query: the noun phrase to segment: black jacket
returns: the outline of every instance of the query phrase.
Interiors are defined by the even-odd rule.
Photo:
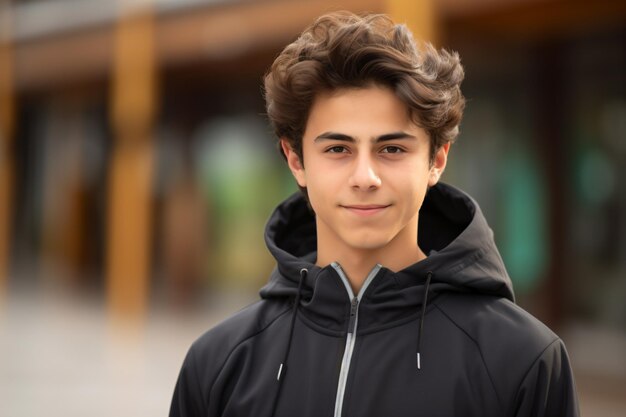
[[[453,187],[441,184],[430,189],[420,212],[419,246],[429,257],[397,273],[377,265],[355,298],[339,265],[315,266],[316,235],[314,218],[301,196],[294,195],[276,209],[266,227],[266,242],[278,265],[261,293],[261,299],[201,336],[191,347],[180,372],[169,416],[204,416],[315,417],[494,416],[578,416],[578,409],[574,381],[563,342],[541,323],[514,303],[511,283],[494,243],[491,231],[475,201]]]

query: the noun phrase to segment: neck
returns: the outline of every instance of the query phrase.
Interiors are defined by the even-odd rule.
[[[392,271],[399,271],[427,257],[417,244],[417,227],[415,227],[415,233],[399,234],[392,240],[382,247],[371,248],[355,248],[337,240],[335,235],[333,240],[318,226],[318,248],[316,265],[323,267],[333,262],[339,263],[347,277],[355,295],[359,292],[370,271],[379,263]]]

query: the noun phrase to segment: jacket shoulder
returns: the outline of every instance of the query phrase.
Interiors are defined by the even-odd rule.
[[[219,362],[221,357],[225,360],[229,353],[241,343],[250,338],[262,332],[283,314],[290,310],[288,303],[282,303],[265,300],[259,300],[234,314],[207,331],[194,341],[190,349],[199,359],[209,356],[212,362]]]
[[[192,343],[185,362],[190,362],[190,366],[193,367],[201,385],[208,391],[212,385],[215,379],[233,351],[241,344],[263,332],[285,313],[289,311],[289,306],[287,302],[276,302],[265,300],[260,300],[244,308],[207,331]]]
[[[206,332],[191,345],[183,362],[175,388],[170,410],[170,416],[188,416],[203,415],[207,413],[210,393],[215,381],[231,354],[239,345],[261,333],[269,327],[289,309],[288,302],[280,302],[261,300],[243,309]]]
[[[475,343],[486,348],[493,345],[497,348],[514,348],[519,345],[520,354],[525,351],[531,356],[557,340],[558,336],[543,323],[519,306],[507,299],[494,296],[466,293],[448,293],[435,303],[440,310],[472,339]]]
[[[493,296],[467,293],[448,293],[435,302],[436,307],[463,332],[477,347],[483,362],[501,401],[506,404],[511,404],[516,396],[517,392],[525,377],[541,358],[562,343],[557,335],[539,320],[523,309],[507,299]]]

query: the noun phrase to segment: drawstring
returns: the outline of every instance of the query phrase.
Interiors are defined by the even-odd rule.
[[[426,281],[424,292],[424,296],[422,306],[422,311],[419,324],[419,329],[417,345],[417,369],[420,370],[421,368],[421,343],[423,331],[423,327],[425,318],[428,298],[429,288],[432,276],[432,272],[428,271]]]
[[[294,301],[290,325],[289,335],[287,345],[282,362],[279,367],[277,375],[278,386],[273,403],[271,416],[275,415],[277,403],[282,386],[283,376],[286,371],[286,363],[291,347],[293,337],[295,322],[297,314],[297,310],[299,306],[301,297],[301,289],[308,273],[308,269],[302,268],[300,271],[300,278],[296,296]]]
[[[297,311],[300,303],[302,287],[308,273],[307,269],[304,268],[300,270],[300,278],[297,292],[293,306],[288,340],[283,359],[279,366],[277,375],[278,387],[274,399],[272,408],[271,417],[275,416],[278,399],[280,396],[285,373],[287,368],[286,363],[290,351],[293,338],[296,316],[297,318]],[[432,277],[432,272],[428,271],[424,291],[424,296],[422,306],[422,311],[419,324],[419,329],[417,345],[417,369],[421,371],[421,343],[428,299],[428,294],[430,289],[430,285]]]

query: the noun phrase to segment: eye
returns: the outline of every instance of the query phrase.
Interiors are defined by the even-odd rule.
[[[344,146],[340,146],[336,145],[338,146],[333,146],[327,149],[325,152],[330,153],[343,153],[347,152],[347,150]]]
[[[382,152],[385,153],[394,154],[403,153],[404,151],[403,149],[397,146],[390,145],[392,146],[387,146],[382,149]]]

